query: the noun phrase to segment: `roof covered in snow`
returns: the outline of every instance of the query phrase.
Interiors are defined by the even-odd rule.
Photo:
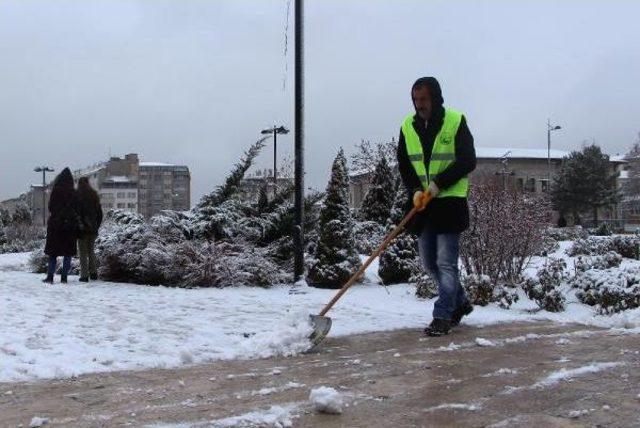
[[[140,162],[139,165],[141,167],[169,167],[176,166],[173,164],[164,163],[158,162]]]
[[[511,159],[547,159],[548,155],[549,155],[551,159],[561,159],[571,153],[563,150],[552,150],[548,153],[547,149],[531,149],[517,148],[495,147],[487,147],[479,146],[475,148],[476,150],[476,156],[482,159],[507,157]]]
[[[130,178],[126,176],[109,176],[104,180],[107,181],[120,183],[124,183],[133,182],[136,180],[133,180]]]

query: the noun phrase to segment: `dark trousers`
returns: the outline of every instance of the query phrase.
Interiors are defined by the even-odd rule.
[[[97,269],[95,252],[94,248],[97,235],[91,234],[82,237],[78,239],[78,247],[81,271],[80,276],[83,278],[87,278],[91,276],[97,276]]]
[[[459,252],[459,233],[436,233],[425,227],[420,234],[418,240],[419,251],[423,267],[429,272],[438,287],[439,296],[434,305],[433,317],[447,320],[451,319],[454,311],[466,304],[468,300],[460,281],[458,264]]]
[[[57,264],[57,257],[53,256],[50,256],[49,259],[47,276],[53,278],[56,270]],[[71,256],[63,256],[63,262],[61,276],[66,278],[70,269],[71,261]]]

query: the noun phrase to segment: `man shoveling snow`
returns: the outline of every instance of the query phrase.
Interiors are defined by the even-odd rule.
[[[423,268],[430,273],[438,287],[439,297],[435,303],[432,323],[425,328],[425,335],[438,336],[449,334],[451,327],[459,324],[463,316],[468,315],[473,309],[461,285],[458,271],[459,235],[469,226],[469,215],[467,202],[468,184],[467,175],[476,168],[476,159],[472,136],[468,128],[463,114],[443,106],[443,99],[438,81],[432,77],[424,77],[417,80],[412,87],[411,94],[416,113],[408,115],[402,124],[397,153],[399,170],[404,184],[415,208],[420,210],[410,225],[409,230],[418,235],[419,251]],[[425,210],[426,202],[431,199],[429,206]]]

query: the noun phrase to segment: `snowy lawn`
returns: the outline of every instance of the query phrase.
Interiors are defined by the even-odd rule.
[[[101,282],[80,283],[72,276],[68,285],[42,285],[42,276],[25,272],[28,253],[0,255],[0,382],[65,377],[92,372],[177,366],[223,359],[249,358],[299,352],[306,346],[298,340],[308,334],[307,314],[318,313],[336,291],[305,287],[278,287],[271,289],[232,287],[221,289],[184,289]],[[332,336],[406,328],[421,328],[430,320],[434,300],[423,301],[414,297],[414,287],[406,284],[384,288],[376,284],[377,263],[368,272],[365,283],[353,287],[328,314],[333,320]],[[570,299],[567,311],[561,313],[531,312],[538,307],[524,296],[508,311],[495,306],[479,307],[462,323],[479,326],[512,321],[551,320],[609,327],[640,327],[640,310],[629,311],[609,317],[597,316],[592,308]]]

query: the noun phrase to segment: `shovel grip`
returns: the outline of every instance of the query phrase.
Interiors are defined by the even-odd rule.
[[[407,223],[414,217],[416,213],[420,211],[418,208],[414,207],[384,240],[374,253],[366,260],[360,268],[343,286],[327,305],[322,310],[319,314],[320,316],[324,316],[342,296],[364,273],[368,267],[388,246],[393,240],[398,235],[403,231]],[[430,193],[428,193],[426,204],[432,199]]]

